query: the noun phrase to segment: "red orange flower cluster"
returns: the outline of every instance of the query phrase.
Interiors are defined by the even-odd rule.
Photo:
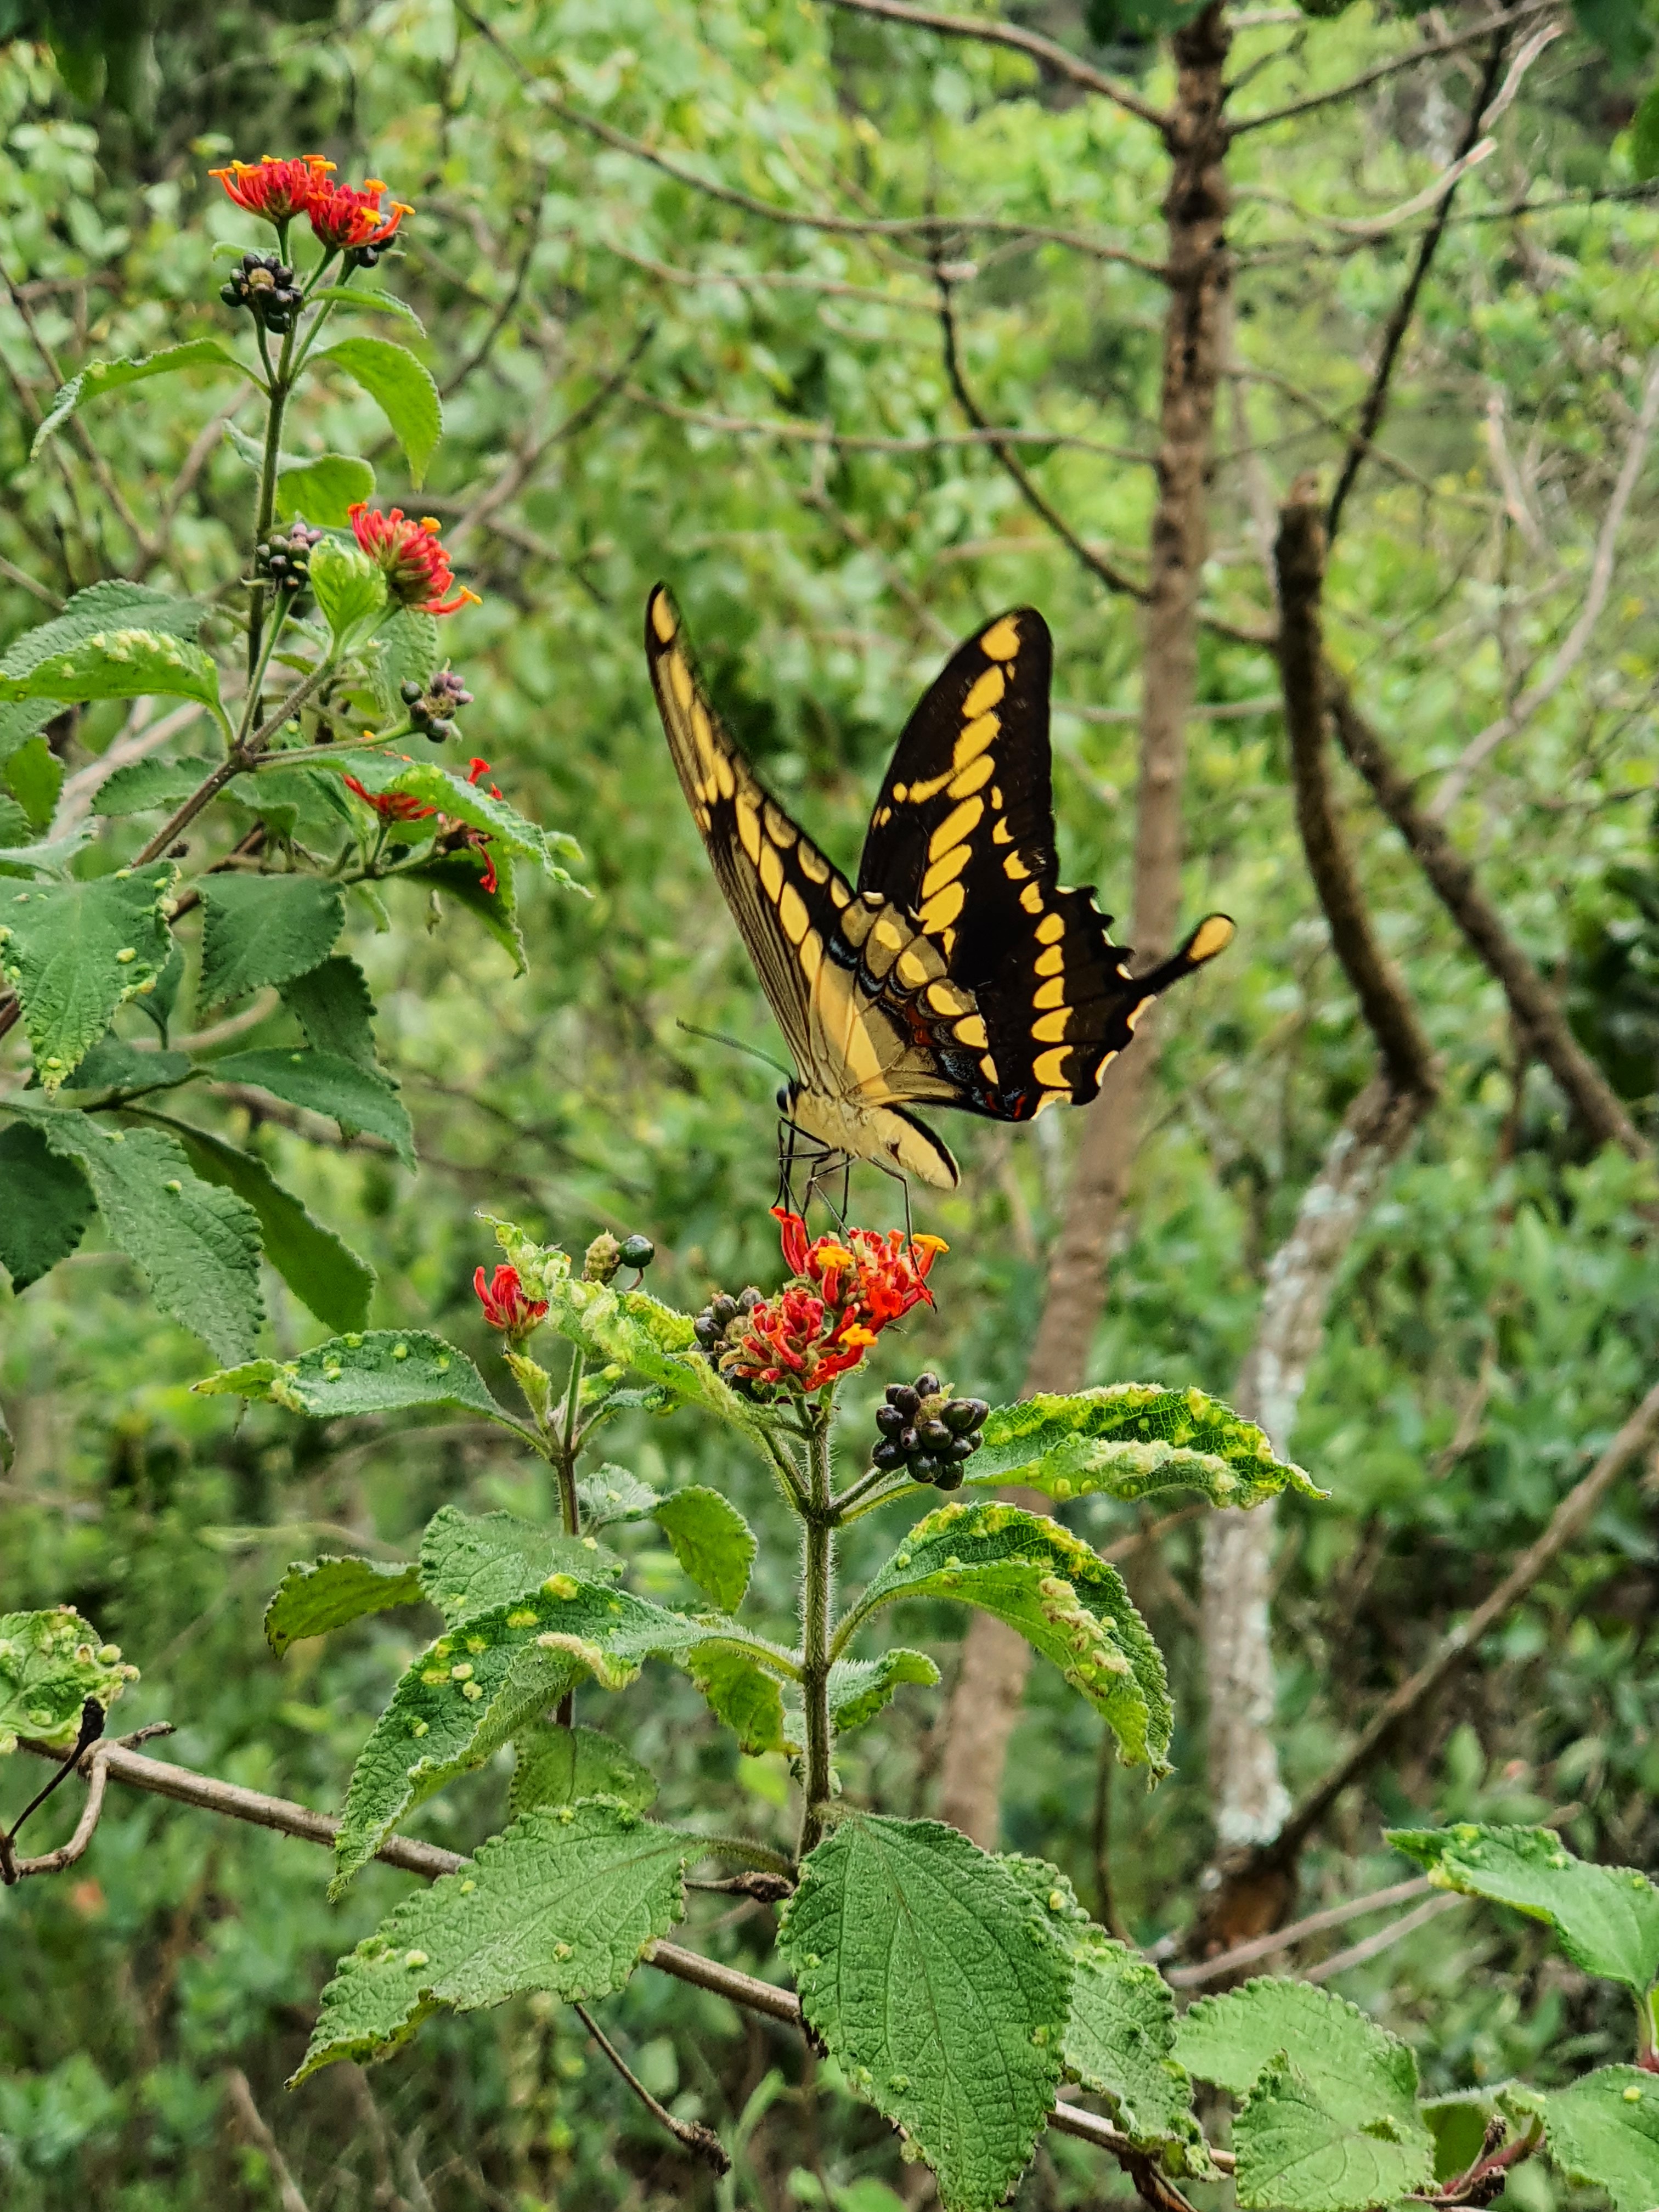
[[[359,549],[384,571],[389,596],[398,604],[434,616],[447,616],[469,603],[479,604],[478,595],[465,587],[456,587],[448,554],[440,542],[441,523],[429,516],[418,521],[405,517],[400,507],[381,514],[360,501],[348,507],[348,517]]]
[[[775,1297],[723,1315],[726,1301],[716,1301],[699,1329],[700,1340],[714,1334],[713,1356],[726,1379],[741,1386],[781,1386],[810,1394],[860,1364],[881,1330],[921,1303],[933,1303],[925,1280],[938,1254],[948,1248],[939,1237],[859,1229],[810,1241],[803,1218],[781,1207],[772,1209],[780,1224],[782,1254],[793,1278]]]
[[[347,787],[369,806],[384,823],[413,822],[437,816],[447,834],[477,852],[483,865],[478,887],[487,896],[495,894],[499,885],[495,865],[485,848],[492,842],[492,833],[442,815],[440,809],[408,793],[370,792],[355,775],[344,775],[342,779]],[[489,773],[489,763],[475,756],[470,763],[467,782],[477,787]],[[492,783],[483,787],[493,799],[501,799],[503,793]]]
[[[517,1339],[527,1334],[539,1324],[549,1310],[549,1301],[529,1298],[518,1270],[508,1263],[497,1264],[492,1279],[487,1279],[482,1265],[475,1271],[474,1285],[488,1325]]]
[[[234,161],[228,167],[212,171],[235,204],[281,228],[302,215],[309,219],[314,234],[328,252],[374,253],[390,240],[411,208],[396,201],[383,206],[388,187],[379,179],[366,179],[360,188],[332,181],[333,163],[317,155],[297,158],[265,157],[254,165]]]
[[[406,793],[370,793],[356,776],[347,775],[343,777],[343,783],[371,808],[384,823],[415,821],[434,816],[439,810]]]

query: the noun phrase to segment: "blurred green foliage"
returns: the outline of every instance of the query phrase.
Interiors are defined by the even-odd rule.
[[[26,463],[56,372],[222,329],[214,237],[263,244],[205,173],[228,156],[320,150],[415,204],[395,281],[431,331],[449,430],[423,492],[484,604],[453,619],[471,736],[527,813],[572,830],[587,854],[592,904],[526,890],[528,979],[479,932],[426,933],[424,899],[398,890],[380,933],[357,941],[417,1130],[420,1176],[240,1115],[226,1123],[378,1267],[377,1326],[434,1326],[492,1364],[469,1284],[489,1251],[478,1207],[579,1245],[602,1226],[657,1241],[654,1285],[694,1309],[713,1286],[774,1282],[771,1077],[676,1027],[719,1025],[775,1049],[753,980],[686,817],[648,696],[638,634],[645,591],[665,575],[742,743],[845,866],[889,746],[949,641],[1000,605],[1040,604],[1056,631],[1056,782],[1063,855],[1109,908],[1127,904],[1139,634],[969,445],[943,373],[926,244],[762,221],[592,136],[569,110],[798,213],[973,213],[1157,254],[1164,161],[1149,132],[1018,58],[790,0],[199,9],[156,4],[130,45],[130,82],[24,40],[0,64],[0,638],[53,596],[132,571],[137,549],[70,441]],[[62,1881],[31,1882],[0,1903],[0,2189],[22,2212],[159,2212],[279,2201],[265,2155],[226,2122],[225,2069],[240,2068],[310,2207],[893,2204],[897,2146],[796,2040],[642,1972],[605,2010],[647,2085],[678,2112],[737,2130],[737,2171],[718,2188],[667,2150],[571,2018],[535,2001],[434,2022],[374,2075],[278,2087],[301,2052],[328,1966],[408,1887],[383,1867],[336,1909],[322,1853],[154,1800],[114,1799],[89,1857]],[[1334,1494],[1282,1510],[1280,1745],[1292,1791],[1499,1573],[1653,1376],[1650,1181],[1620,1158],[1586,1158],[1536,1070],[1520,1070],[1500,998],[1353,786],[1342,786],[1363,878],[1444,1064],[1445,1093],[1365,1228],[1310,1383],[1293,1452]],[[545,1516],[551,1501],[482,1426],[457,1419],[386,1437],[372,1424],[300,1422],[190,1396],[205,1358],[97,1243],[19,1298],[0,1292],[0,1391],[17,1443],[0,1479],[0,1589],[9,1608],[68,1599],[143,1668],[122,1720],[172,1719],[187,1765],[337,1807],[352,1758],[425,1628],[398,1614],[267,1656],[258,1620],[293,1558],[356,1547],[404,1557],[444,1500]],[[1657,220],[1599,48],[1577,34],[1550,49],[1456,204],[1381,440],[1336,546],[1332,647],[1408,768],[1433,785],[1566,633],[1658,340]],[[1188,905],[1225,907],[1241,937],[1188,992],[1165,1044],[1093,1373],[1225,1389],[1249,1340],[1261,1273],[1340,1113],[1370,1066],[1367,1036],[1335,968],[1295,838],[1268,656],[1208,636],[1190,732]],[[1219,421],[1209,592],[1220,608],[1260,618],[1263,527],[1276,489],[1325,465],[1364,386],[1417,228],[1352,228],[1419,193],[1444,164],[1471,91],[1457,63],[1389,79],[1358,101],[1243,137],[1233,179],[1239,366]],[[1310,1905],[1400,1877],[1382,1825],[1555,1814],[1586,1856],[1652,1867],[1659,1842],[1654,1475],[1627,1480],[1546,1584],[1398,1749],[1307,1863]],[[1659,501],[1638,490],[1593,648],[1455,819],[1488,885],[1647,1127]],[[1150,278],[1041,240],[966,234],[959,307],[969,373],[993,421],[1037,425],[1151,457],[1164,294]],[[1469,1909],[1449,1914],[1340,1980],[1416,2045],[1429,2087],[1566,2077],[1627,2054],[1623,2006],[1552,1954],[1542,1930]],[[872,1401],[921,1358],[991,1399],[1014,1395],[1076,1127],[954,1127],[964,1188],[925,1220],[950,1240],[938,1315],[884,1347]],[[1108,1774],[1105,1830],[1117,1913],[1150,1942],[1187,1918],[1209,1846],[1195,1590],[1198,1523],[1184,1523],[1125,1571],[1171,1662],[1176,1773],[1150,1796]],[[243,555],[249,478],[228,440],[196,448],[213,402],[182,380],[144,386],[89,432],[132,511],[188,589]],[[1007,1840],[1054,1861],[1095,1897],[1099,1723],[1038,1669],[1006,1798]],[[652,1669],[605,1714],[662,1783],[669,1820],[695,1803],[787,1837],[777,1758],[752,1759]],[[1316,25],[1274,9],[1238,34],[1234,112],[1261,112],[1410,48],[1419,31],[1364,6]],[[1027,451],[1074,526],[1131,562],[1144,546],[1151,468],[1074,447]],[[848,1741],[848,1790],[888,1811],[927,1808],[939,1752],[919,1696]],[[722,1488],[776,1533],[768,1486],[711,1432],[618,1428],[617,1462]],[[370,450],[385,497],[408,495],[377,416],[343,383],[316,420],[316,451]],[[1123,2190],[1094,2154],[1057,2137],[1023,2186],[1029,2208]],[[760,1967],[772,1944],[764,1910],[695,1905],[689,1941]],[[415,1828],[456,1847],[500,1825],[507,1774],[422,1810]],[[614,1533],[641,1586],[690,1604],[693,1590],[650,1526]],[[893,1611],[947,1671],[960,1620],[931,1601]],[[61,769],[84,767],[122,726],[119,702],[83,716]],[[887,1550],[892,1529],[860,1523],[844,1561],[855,1584]],[[267,1280],[283,1357],[319,1332]],[[1066,1517],[1097,1540],[1133,1526],[1121,1508],[1083,1502]],[[1537,2168],[1511,2182],[1520,2212],[1546,2212],[1552,2185]],[[1169,70],[1145,41],[1113,55],[1166,92]],[[39,1850],[69,1832],[70,1790],[30,1830]],[[913,451],[836,447],[825,434],[922,441]]]

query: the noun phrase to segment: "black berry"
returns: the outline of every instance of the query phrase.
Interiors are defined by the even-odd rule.
[[[642,1234],[635,1234],[623,1239],[619,1249],[619,1261],[623,1267],[641,1270],[649,1266],[655,1257],[654,1243]]]
[[[897,1409],[907,1420],[915,1419],[920,1407],[920,1399],[917,1392],[908,1385],[895,1384],[888,1387],[885,1394],[889,1405]]]

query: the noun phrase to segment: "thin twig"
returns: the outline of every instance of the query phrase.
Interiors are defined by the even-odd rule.
[[[1440,1894],[1429,1899],[1413,1911],[1307,1970],[1299,1978],[1312,1984],[1322,1984],[1373,1959],[1440,1914],[1468,1900],[1460,1894]]]
[[[224,2078],[229,2104],[239,2130],[247,2142],[264,2155],[277,2188],[282,2212],[308,2212],[307,2207],[270,2128],[258,2107],[245,2073],[236,2067],[227,2069]]]
[[[1375,84],[1424,63],[1462,50],[1491,36],[1497,25],[1490,19],[1469,31],[1417,48],[1409,53],[1370,68],[1328,90],[1308,95],[1275,109],[1234,119],[1230,129],[1233,137],[1309,113],[1321,107],[1358,96]],[[1559,0],[1534,0],[1532,4],[1516,9],[1504,20],[1511,28],[1535,15],[1553,9]]]
[[[702,2124],[680,2121],[653,2095],[629,2067],[581,2002],[573,2002],[573,2008],[599,2048],[626,2084],[657,2120],[686,2151],[721,2176],[731,2171],[732,2160],[714,2130]]]
[[[889,21],[969,40],[1003,46],[1026,54],[1052,75],[1106,98],[1125,112],[1163,133],[1168,128],[1169,116],[1052,40],[1017,24],[985,17],[963,17],[909,4],[904,0],[832,0],[832,4]]]
[[[920,453],[956,447],[1024,445],[1083,451],[1126,464],[1155,467],[1156,456],[1063,431],[987,426],[965,431],[939,431],[909,436],[844,433],[827,424],[727,416],[679,404],[630,385],[624,395],[632,402],[679,422],[738,435],[767,437],[843,451],[900,454]]]
[[[1164,1978],[1176,1989],[1196,1988],[1231,1977],[1238,1970],[1364,1915],[1419,1898],[1431,1887],[1427,1876],[1419,1876],[1319,1911],[1267,1935],[1250,1939],[1215,1957],[1191,1965],[1164,1969]]]

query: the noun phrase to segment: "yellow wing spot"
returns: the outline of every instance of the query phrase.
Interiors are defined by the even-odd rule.
[[[751,863],[758,862],[761,848],[760,830],[756,805],[752,797],[746,792],[738,793],[736,803],[736,815],[740,841]]]
[[[994,843],[1000,846],[1007,846],[1012,842],[1012,834],[1006,820],[998,820],[993,824],[992,839]]]
[[[715,766],[717,781],[720,797],[727,801],[732,798],[735,791],[735,776],[729,759],[722,752],[716,755]]]
[[[1095,1079],[1097,1085],[1103,1079],[1107,1070],[1118,1055],[1117,1048],[1111,1048],[1105,1052],[1097,1067]]]
[[[1043,1091],[1032,1114],[1033,1121],[1048,1109],[1057,1104],[1070,1102],[1070,1092],[1063,1090],[1048,1090]]]
[[[988,714],[968,724],[958,738],[953,750],[952,765],[958,772],[981,756],[1000,731],[1000,718],[994,714]]]
[[[1020,635],[1018,622],[1013,617],[1005,617],[985,632],[979,641],[981,647],[988,659],[997,661],[1013,660],[1018,648]]]
[[[965,886],[959,881],[955,881],[944,887],[922,906],[919,918],[924,929],[932,932],[945,931],[957,921],[962,911],[965,900]]]
[[[910,941],[896,963],[896,972],[904,988],[916,989],[943,974],[944,963],[936,946],[926,937],[916,937]]]
[[[1033,1075],[1037,1083],[1046,1090],[1059,1091],[1061,1096],[1069,1096],[1065,1073],[1066,1064],[1069,1055],[1068,1048],[1062,1045],[1054,1047],[1037,1056],[1033,1064]]]
[[[981,788],[995,772],[994,757],[987,754],[972,762],[952,779],[946,787],[947,795],[954,799],[963,799]]]
[[[996,1062],[991,1054],[988,1053],[981,1056],[979,1065],[981,1073],[987,1084],[993,1089],[1000,1087],[1000,1076]]]
[[[1057,974],[1039,986],[1031,1002],[1037,1008],[1045,1009],[1064,1005],[1066,995],[1064,976]]]
[[[785,884],[779,902],[780,920],[785,933],[793,943],[799,944],[803,941],[808,927],[809,916],[805,902],[793,884]]]
[[[903,782],[894,784],[890,796],[895,804],[904,804],[908,797],[908,788]]]
[[[1040,886],[1035,881],[1028,884],[1020,894],[1020,904],[1026,912],[1036,915],[1042,912],[1043,902]]]
[[[909,787],[906,803],[914,805],[922,805],[938,795],[950,781],[954,769],[948,768],[926,782],[918,782]]]
[[[775,847],[767,842],[760,847],[758,865],[762,883],[768,898],[775,902],[779,898],[783,883],[783,872],[781,860]]]
[[[1212,958],[1227,946],[1235,934],[1235,926],[1227,917],[1214,914],[1201,922],[1188,948],[1189,957],[1195,962],[1203,962]]]
[[[988,1047],[988,1036],[983,1018],[975,1012],[955,1024],[953,1033],[958,1042],[977,1051],[983,1051]]]
[[[706,834],[709,832],[712,827],[712,814],[707,806],[698,805],[696,810],[696,817],[702,831]]]
[[[844,909],[848,906],[852,897],[850,888],[840,878],[832,878],[830,885],[830,892],[832,902],[838,910]]]
[[[1150,1000],[1143,1000],[1127,1011],[1124,1018],[1127,1024],[1132,1033],[1135,1031]]]
[[[1030,871],[1017,853],[1008,853],[1002,862],[1005,874],[1010,880],[1018,882],[1030,879]]]
[[[653,626],[659,641],[665,646],[674,639],[677,627],[672,609],[665,593],[659,592],[653,597],[651,610]]]
[[[1006,677],[1001,667],[994,666],[984,672],[970,689],[963,701],[961,711],[964,722],[975,720],[998,705],[1003,698],[1006,687]]]
[[[970,857],[970,848],[963,843],[945,854],[928,868],[922,880],[920,895],[923,902],[963,872]]]
[[[971,994],[949,981],[939,981],[932,985],[927,994],[928,1005],[934,1012],[948,1018],[964,1014],[971,1011],[974,1004]]]
[[[984,812],[983,800],[975,796],[963,799],[935,830],[929,841],[928,859],[933,861],[966,839],[978,824]]]
[[[694,686],[689,665],[682,655],[677,652],[670,659],[668,664],[669,682],[674,696],[683,713],[690,708],[694,695]]]
[[[1048,915],[1038,925],[1036,933],[1038,940],[1046,945],[1053,945],[1063,937],[1065,930],[1063,917],[1057,914]]]
[[[765,824],[769,836],[781,848],[787,849],[797,839],[799,833],[794,824],[769,799],[764,805]]]
[[[817,930],[809,930],[800,943],[799,956],[801,967],[810,988],[816,981],[823,958],[823,941]]]
[[[888,806],[884,806],[878,811],[873,818],[873,825],[877,827],[884,827],[891,820],[892,810]]]
[[[842,930],[848,942],[855,948],[862,945],[869,932],[877,908],[872,908],[864,895],[848,906],[842,918]]]
[[[1000,811],[1004,808],[1004,799],[1000,787],[994,785],[991,793],[991,799],[994,809]]]
[[[905,935],[889,914],[883,912],[876,920],[872,933],[876,942],[890,952],[896,953],[907,942]]]
[[[1035,963],[1035,970],[1039,975],[1055,976],[1061,973],[1064,964],[1063,949],[1058,944],[1048,947],[1038,956]]]
[[[1063,1005],[1052,1012],[1044,1013],[1032,1024],[1031,1034],[1034,1040],[1047,1044],[1065,1038],[1072,1009]]]
[[[828,879],[831,870],[829,861],[803,837],[799,842],[797,857],[802,873],[812,883],[821,884]]]

